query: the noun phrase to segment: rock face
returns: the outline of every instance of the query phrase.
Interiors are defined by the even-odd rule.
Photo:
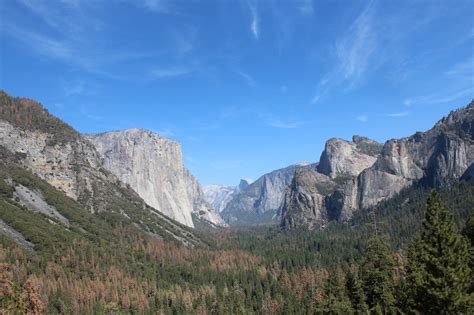
[[[372,166],[376,161],[379,154],[382,149],[382,145],[370,139],[354,135],[352,142],[337,138],[333,138],[327,141],[316,170],[306,169],[300,169],[296,173],[290,187],[286,191],[282,208],[282,219],[281,223],[284,228],[290,229],[303,226],[311,229],[324,226],[329,220],[337,220],[344,221],[349,219],[355,209],[353,204],[357,202],[357,191],[354,187],[357,180],[357,176],[365,169]]]
[[[199,220],[210,225],[214,227],[223,227],[228,226],[221,217],[219,213],[216,211],[214,209],[206,199],[204,191],[197,179],[185,168],[184,177],[187,188],[188,195],[191,200],[193,207],[193,216]]]
[[[233,197],[238,191],[237,187],[233,186],[215,185],[208,185],[203,187],[205,197],[208,202],[212,206],[214,210],[220,213],[224,210],[227,205],[232,199]]]
[[[92,211],[100,212],[105,209],[107,203],[101,195],[100,191],[102,187],[110,183],[115,183],[116,179],[101,171],[102,162],[93,145],[81,137],[81,135],[58,119],[49,115],[41,105],[29,99],[12,98],[4,92],[0,90],[0,144],[8,150],[20,155],[26,168],[30,170],[56,188],[65,192],[67,196],[80,202]]]
[[[189,246],[193,246],[201,242],[191,230],[172,220],[144,202],[142,198],[133,190],[105,168],[105,161],[97,151],[94,145],[78,132],[57,118],[49,114],[43,106],[34,100],[12,97],[0,89],[0,168],[4,168],[4,173],[8,173],[8,163],[13,163],[17,167],[28,170],[49,184],[54,189],[62,191],[68,197],[78,202],[82,208],[86,209],[93,213],[110,212],[121,216],[135,227],[141,229],[148,234],[158,238],[175,239]],[[30,191],[26,191],[17,185],[15,194],[23,204],[34,211],[47,211],[56,221],[61,222],[61,218],[45,205],[40,203],[38,196],[32,196],[36,192],[36,187],[29,187]],[[187,194],[187,185],[183,192]],[[3,181],[9,181],[7,176]]]
[[[374,165],[361,174],[358,181],[358,187],[360,199],[358,208],[365,208],[376,204],[382,200],[392,196],[405,187],[419,181],[426,185],[434,187],[439,187],[447,184],[454,179],[459,179],[465,174],[474,162],[474,103],[472,102],[465,108],[451,113],[440,121],[429,131],[422,133],[417,133],[410,137],[398,140],[391,140],[386,143],[381,155]]]
[[[365,169],[373,165],[376,160],[376,155],[381,151],[381,145],[370,139],[354,136],[353,142],[346,141],[342,139],[333,138],[327,141],[318,166],[318,171],[334,179],[338,177],[351,177],[356,176],[362,172]]]
[[[198,217],[217,225],[222,225],[223,221],[213,212],[211,207],[205,202],[202,190],[198,182],[183,165],[180,144],[157,135],[150,131],[143,129],[129,129],[122,131],[116,131],[93,135],[87,135],[86,138],[93,144],[104,160],[104,167],[119,178],[123,182],[129,185],[147,204],[179,222],[190,227],[194,227],[192,216],[193,211]]]
[[[304,170],[296,175],[285,196],[285,201],[282,208],[282,226],[288,229],[303,227],[315,228],[322,227],[330,220],[344,221],[350,219],[355,211],[375,205],[381,201],[393,196],[404,188],[417,182],[432,187],[437,187],[449,184],[454,179],[471,176],[474,160],[474,103],[470,103],[467,107],[452,113],[438,122],[431,130],[398,140],[387,141],[382,150],[380,145],[366,138],[355,136],[352,143],[338,139],[329,140],[321,157],[321,162],[316,172]]]
[[[241,179],[239,185],[237,186],[212,185],[208,185],[203,188],[205,197],[208,202],[216,211],[220,213],[226,208],[227,204],[231,201],[233,197],[241,191],[245,190],[253,181],[249,179]]]
[[[280,169],[264,175],[249,185],[241,182],[240,187],[245,188],[233,195],[232,200],[230,200],[221,214],[225,221],[231,225],[250,225],[271,223],[278,222],[281,206],[286,189],[291,183],[296,169],[301,168],[315,168],[315,165],[308,165],[304,166],[298,165],[293,165],[286,168]]]

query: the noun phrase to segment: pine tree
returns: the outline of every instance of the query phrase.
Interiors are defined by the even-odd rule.
[[[423,231],[414,238],[408,252],[407,281],[410,292],[411,308],[422,313],[431,314],[459,314],[472,312],[472,302],[473,296],[468,293],[472,277],[471,269],[469,263],[471,256],[468,240],[460,234],[453,220],[452,216],[443,205],[439,193],[433,190],[427,201],[427,208],[423,225]]]
[[[348,296],[347,295],[345,285],[345,281],[343,273],[339,268],[333,272],[331,272],[325,286],[325,296],[322,313],[335,314],[352,314],[354,311]]]
[[[349,270],[346,277],[346,286],[349,298],[351,302],[353,307],[357,314],[366,314],[368,310],[368,307],[366,303],[366,297],[363,288],[362,283],[359,276],[355,270]]]
[[[364,262],[361,271],[361,276],[363,283],[364,290],[369,308],[373,312],[377,314],[390,314],[396,312],[394,292],[394,274],[395,262],[391,253],[388,244],[376,234],[369,238]]]

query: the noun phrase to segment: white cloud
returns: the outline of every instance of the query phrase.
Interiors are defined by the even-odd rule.
[[[181,77],[189,74],[193,72],[193,70],[185,68],[156,68],[151,71],[152,77],[156,79],[161,79],[170,78]]]
[[[153,129],[153,133],[154,132],[160,136],[167,138],[175,136],[175,133],[171,130],[167,128],[163,128],[159,129]]]
[[[314,8],[312,2],[312,0],[302,0],[302,1],[298,8],[301,14],[306,16],[313,15],[314,13]]]
[[[406,106],[421,105],[432,105],[453,102],[463,97],[469,96],[474,97],[474,86],[469,87],[458,90],[452,91],[447,91],[442,93],[438,92],[438,93],[421,96],[414,98],[405,99],[404,103]]]
[[[368,116],[364,115],[359,115],[361,116],[356,117],[357,120],[363,123],[366,123],[368,120]]]
[[[407,106],[408,107],[412,106],[413,102],[413,100],[409,98],[410,99],[406,99],[403,101],[403,105]]]
[[[472,57],[467,60],[456,64],[451,68],[444,73],[449,76],[454,76],[462,78],[473,81],[474,79],[474,57]]]
[[[143,0],[138,2],[139,3],[145,8],[152,11],[159,13],[169,13],[169,7],[167,3],[164,2],[166,1],[160,0]]]
[[[284,121],[280,119],[276,118],[270,118],[265,121],[265,125],[269,126],[270,127],[282,129],[296,129],[301,127],[304,123],[299,121]]]
[[[315,93],[309,102],[313,104],[318,102],[335,88],[343,85],[347,88],[351,88],[360,82],[369,70],[373,71],[376,67],[375,57],[377,53],[377,42],[376,31],[374,25],[374,6],[371,2],[358,16],[343,35],[338,38],[335,43],[336,63],[332,69],[321,78],[317,85]]]
[[[250,11],[252,20],[251,22],[250,29],[255,39],[258,40],[259,38],[259,19],[256,2],[252,4],[249,0],[248,4]]]
[[[254,87],[256,86],[256,82],[255,82],[254,78],[247,73],[240,70],[237,70],[236,73],[237,74],[243,78],[250,87]]]
[[[77,82],[69,83],[64,83],[63,88],[64,94],[67,96],[80,95],[84,93],[85,93],[86,89],[85,88],[85,83],[82,81],[75,81]]]
[[[395,118],[401,117],[405,117],[411,114],[408,112],[400,112],[398,113],[393,113],[386,115],[389,117],[397,117]]]
[[[339,63],[338,65],[339,69],[338,70],[346,80],[355,80],[360,78],[366,71],[372,56],[376,50],[376,43],[375,34],[372,21],[373,17],[373,8],[370,4],[357,18],[349,30],[336,44],[336,51]]]

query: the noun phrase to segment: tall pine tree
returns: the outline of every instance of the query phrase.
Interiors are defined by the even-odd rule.
[[[471,269],[468,264],[471,259],[470,246],[468,240],[460,234],[453,220],[452,216],[443,205],[439,193],[433,190],[427,201],[427,208],[422,232],[415,237],[409,249],[408,255],[407,276],[408,287],[410,291],[411,308],[424,314],[455,314],[472,313],[473,296],[468,293],[472,278]]]
[[[364,290],[371,313],[380,314],[392,314],[396,313],[395,287],[394,283],[395,275],[394,273],[396,265],[387,243],[379,236],[376,234],[369,238],[365,255],[365,259],[361,269],[361,276],[363,283]]]

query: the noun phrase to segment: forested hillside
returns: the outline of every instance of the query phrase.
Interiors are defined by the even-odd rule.
[[[184,246],[180,243],[153,239],[117,216],[105,213],[98,217],[81,210],[65,197],[56,196],[57,209],[74,225],[69,230],[45,221],[51,219],[24,209],[12,199],[12,190],[8,183],[2,182],[1,206],[2,218],[25,236],[26,240],[35,244],[34,250],[25,250],[5,237],[1,236],[1,307],[8,312],[21,311],[34,313],[83,313],[246,314],[250,313],[275,314],[325,313],[348,314],[369,308],[375,313],[386,308],[387,312],[407,312],[416,306],[405,293],[407,265],[407,249],[415,231],[421,230],[428,190],[420,188],[409,189],[378,207],[363,212],[347,225],[336,223],[317,233],[300,230],[283,233],[275,228],[222,230],[207,238],[207,244],[192,248]],[[461,227],[465,225],[467,217],[473,213],[474,183],[462,181],[448,189],[443,190],[441,196]],[[375,273],[372,259],[382,259],[385,265],[382,280],[390,284],[391,297],[380,297],[364,275]],[[81,222],[88,232],[74,228],[75,222]],[[23,174],[24,178],[35,181],[35,176]],[[69,202],[67,207],[61,207],[59,202]],[[465,302],[473,299],[461,294]],[[38,182],[37,186],[45,188],[47,184]]]

